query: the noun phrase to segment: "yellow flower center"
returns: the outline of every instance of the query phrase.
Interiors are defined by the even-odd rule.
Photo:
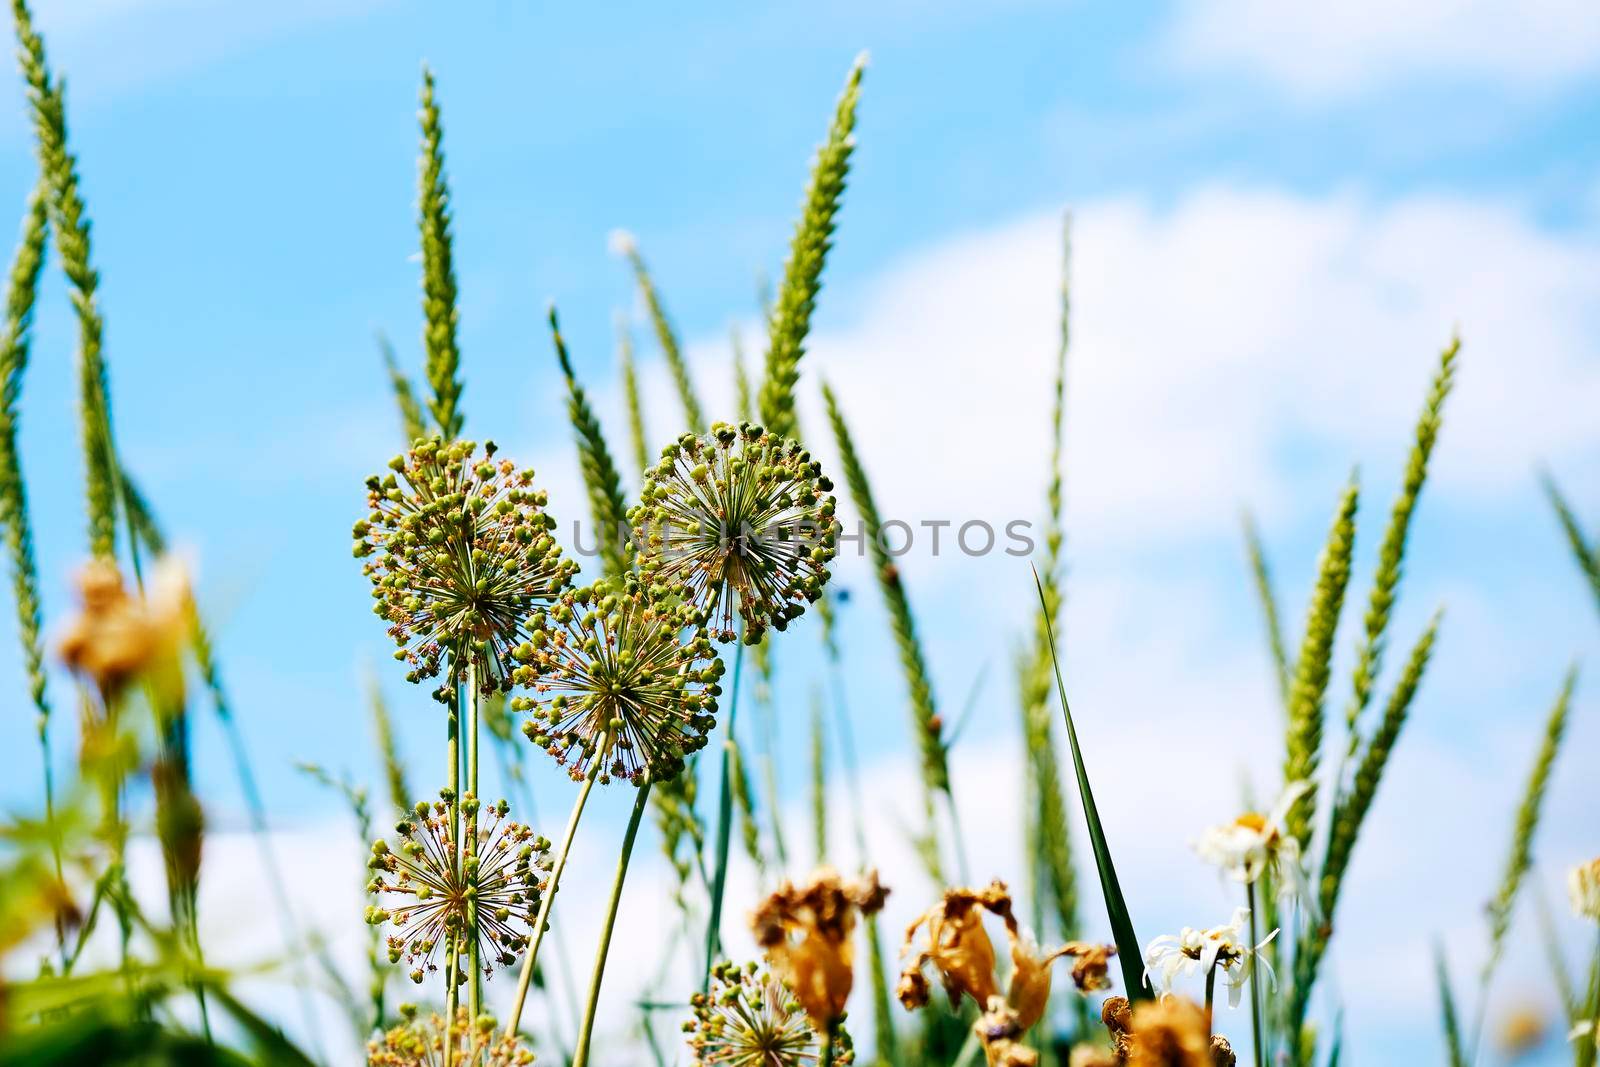
[[[1260,833],[1266,828],[1266,819],[1263,815],[1253,812],[1248,812],[1235,819],[1235,825]]]

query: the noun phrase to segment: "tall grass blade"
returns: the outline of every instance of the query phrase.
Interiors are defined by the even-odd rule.
[[[759,400],[759,415],[767,428],[784,437],[799,437],[794,394],[805,343],[835,225],[835,218],[845,186],[854,144],[853,132],[861,79],[867,58],[864,52],[851,68],[826,139],[817,156],[784,271],[770,325],[770,333]]]
[[[619,474],[599,422],[574,372],[560,329],[556,311],[552,306],[548,319],[558,360],[567,388],[568,397],[567,410],[580,460],[580,467],[588,495],[599,555],[606,575],[619,578],[628,568],[625,532],[627,508]]]
[[[407,812],[417,795],[411,791],[406,779],[404,762],[398,750],[389,709],[376,673],[369,670],[367,674],[368,703],[375,740],[383,766],[386,790],[395,813]]]
[[[1258,601],[1261,609],[1271,657],[1282,703],[1286,710],[1289,704],[1291,688],[1291,666],[1289,661],[1270,569],[1256,523],[1252,515],[1247,510],[1241,517],[1244,539]]]
[[[1575,560],[1588,582],[1595,599],[1597,608],[1600,608],[1600,552],[1585,536],[1575,514],[1551,476],[1547,472],[1542,478],[1543,486],[1567,538]]]
[[[1342,495],[1322,554],[1301,648],[1297,656],[1290,697],[1284,771],[1284,782],[1314,782],[1320,760],[1323,732],[1324,698],[1329,679],[1333,644],[1350,575],[1358,497],[1358,490],[1353,477]],[[1288,812],[1287,831],[1298,840],[1303,853],[1309,849],[1316,802],[1314,788],[1304,793]]]
[[[863,523],[863,536],[869,549],[876,578],[893,631],[909,695],[913,731],[921,754],[924,809],[928,825],[932,825],[936,795],[951,792],[946,747],[943,741],[928,669],[905,589],[880,534],[881,523],[868,478],[858,456],[851,435],[831,388],[825,382],[821,389],[850,494]]]
[[[760,824],[754,799],[754,793],[737,739],[732,739],[729,763],[734,801],[738,811],[741,839],[745,851],[759,875],[764,877],[767,869],[767,862],[762,846]]]
[[[820,692],[814,690],[812,700],[810,752],[811,772],[811,798],[815,863],[819,867],[828,862],[827,777],[827,754],[824,727],[823,704]]]
[[[395,400],[406,447],[428,435],[426,417],[411,382],[399,365],[392,345],[385,334],[380,331],[375,336]]]
[[[1059,666],[1052,627],[1047,624],[1046,633],[1054,675],[1085,817],[1119,961],[1123,974],[1126,995],[1132,1000],[1148,999],[1150,994],[1143,981],[1141,949],[1118,881],[1109,847],[1093,796]],[[1034,575],[1042,609],[1047,608],[1042,582],[1036,569]]]
[[[448,440],[460,436],[464,420],[459,405],[462,386],[459,371],[457,284],[453,263],[450,192],[444,166],[443,133],[432,71],[424,66],[419,115],[421,134],[419,225],[423,274],[422,279],[424,326],[425,374],[432,393],[429,408],[442,435]]]
[[[643,299],[682,405],[687,428],[698,436],[706,433],[706,425],[692,379],[681,349],[677,334],[663,305],[659,293],[631,234],[619,233],[613,235],[613,249],[630,263],[640,295]]]

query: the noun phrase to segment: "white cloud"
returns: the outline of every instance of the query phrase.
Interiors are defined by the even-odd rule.
[[[1427,75],[1465,77],[1536,89],[1592,74],[1600,64],[1600,22],[1585,0],[1416,0],[1407,4],[1365,0],[1336,4],[1282,4],[1266,0],[1184,1],[1169,31],[1162,50],[1188,67],[1241,70],[1265,77],[1296,94],[1315,99],[1372,93],[1391,83]]]

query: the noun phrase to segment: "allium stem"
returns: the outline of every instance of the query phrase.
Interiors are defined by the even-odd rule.
[[[709,991],[711,971],[720,947],[720,924],[723,900],[726,886],[732,814],[731,762],[734,745],[734,733],[745,644],[741,638],[736,647],[732,684],[721,765],[715,875],[711,889],[702,992]]]
[[[457,844],[456,863],[460,863],[460,719],[458,706],[451,705],[447,720],[447,779],[450,796],[448,801],[451,840]],[[446,1037],[444,1067],[452,1067],[454,1047],[453,1030],[459,998],[458,974],[460,936],[451,932],[446,955],[447,960],[445,1028]]]
[[[835,1034],[837,1023],[830,1023],[825,1029],[823,1036],[819,1067],[832,1067],[834,1058]]]
[[[479,695],[476,661],[469,658],[465,684],[464,703],[466,711],[467,790],[472,795],[474,802],[478,802],[478,751]],[[469,948],[469,963],[471,971],[471,980],[468,987],[470,1017],[475,1020],[480,1012],[482,972],[478,934],[478,917],[476,895],[476,874],[474,876],[468,901],[466,938]],[[477,857],[477,817],[475,808],[468,813],[465,840],[460,852],[464,865],[467,857]]]
[[[651,783],[648,777],[639,787],[622,845],[607,912],[603,924],[587,996],[587,1002],[571,1067],[586,1067],[605,966],[631,856],[643,814],[647,806]]]
[[[603,764],[602,760],[596,759],[591,761],[568,821],[565,833],[548,880],[533,927],[532,940],[520,974],[517,993],[505,1032],[508,1037],[515,1036],[530,985],[535,964],[553,902],[586,801]],[[608,736],[599,747],[604,750],[610,742]]]
[[[1253,1061],[1256,1067],[1262,1067],[1264,1060],[1260,997],[1258,980],[1256,955],[1259,950],[1253,949],[1251,953],[1249,979],[1251,990],[1252,1036]],[[1250,943],[1253,947],[1259,944],[1258,937],[1255,882],[1246,882],[1246,890],[1250,929]]]

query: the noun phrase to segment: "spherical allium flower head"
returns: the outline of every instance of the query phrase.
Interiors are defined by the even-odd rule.
[[[526,638],[528,618],[568,587],[577,563],[565,559],[550,533],[555,521],[544,511],[547,495],[533,486],[533,472],[494,458],[496,446],[488,442],[476,460],[473,442],[446,442],[436,438],[418,441],[408,452],[390,460],[391,473],[367,479],[369,513],[353,526],[355,556],[366,559],[362,570],[373,582],[374,612],[390,623],[389,632],[398,646],[395,657],[409,665],[408,681],[436,677],[447,655],[463,675],[467,663],[476,666],[483,691],[508,687],[509,650]]]
[[[650,601],[633,586],[604,581],[563,593],[549,609],[529,622],[529,639],[515,649],[514,683],[529,687],[530,695],[512,697],[511,709],[532,713],[522,728],[527,737],[568,767],[573,780],[583,780],[593,761],[599,761],[598,778],[603,783],[616,776],[641,785],[647,770],[655,781],[671,780],[683,771],[685,756],[702,748],[713,725],[723,666],[693,610],[686,605]]]
[[[391,963],[403,959],[413,967],[409,977],[420,984],[426,972],[435,971],[452,938],[464,938],[471,909],[475,907],[481,959],[487,976],[495,964],[510,967],[526,947],[549,869],[549,841],[522,824],[506,820],[510,808],[504,800],[483,809],[470,793],[463,795],[460,806],[467,825],[476,825],[476,851],[460,863],[446,790],[438,803],[421,802],[396,826],[398,840],[393,848],[382,838],[373,844],[369,868],[375,873],[367,888],[380,897],[380,905],[367,908],[367,922],[376,925],[388,922],[394,931],[386,938]],[[458,969],[455,982],[463,982],[466,975]],[[467,959],[464,944],[457,958]]]
[[[831,482],[800,445],[746,423],[736,428],[720,422],[703,438],[688,433],[665,449],[661,461],[647,471],[640,505],[629,513],[635,544],[639,551],[641,578],[654,598],[679,597],[702,611],[718,640],[733,639],[735,612],[744,622],[746,643],[757,643],[769,625],[781,630],[821,595],[836,549],[839,530]]]
[[[492,1015],[480,1015],[473,1019],[466,1007],[459,1008],[452,1024],[447,1027],[445,1018],[435,1012],[422,1018],[414,1005],[403,1004],[399,1007],[404,1022],[369,1041],[367,1047],[367,1067],[443,1067],[447,1062],[458,1067],[524,1067],[535,1062],[535,1055],[516,1038],[504,1036]]]
[[[691,1000],[692,1018],[683,1025],[694,1056],[693,1067],[809,1067],[820,1061],[821,1041],[796,997],[779,978],[752,962],[742,968],[726,961],[713,967],[709,993],[694,995]],[[836,1031],[835,1064],[849,1064],[855,1058],[843,1028]]]

